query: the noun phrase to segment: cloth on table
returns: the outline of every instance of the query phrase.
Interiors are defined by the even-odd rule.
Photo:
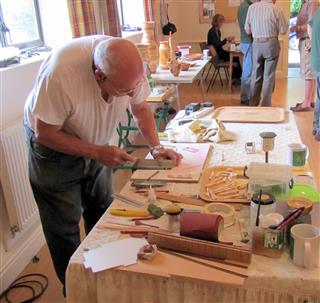
[[[167,136],[169,142],[187,143],[194,143],[205,142],[209,141],[218,143],[226,141],[233,141],[237,139],[237,133],[228,131],[222,122],[209,118],[204,119],[198,119],[179,126],[179,124],[171,129],[164,131]]]

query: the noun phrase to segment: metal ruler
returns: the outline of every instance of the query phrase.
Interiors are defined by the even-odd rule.
[[[113,198],[121,201],[136,207],[143,207],[144,205],[144,203],[127,197],[119,194],[112,194],[112,196]]]

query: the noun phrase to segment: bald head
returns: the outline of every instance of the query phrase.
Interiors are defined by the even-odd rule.
[[[144,72],[143,63],[140,55],[137,49],[134,44],[129,41],[125,39],[119,38],[110,38],[112,39],[105,40],[99,43],[96,47],[94,53],[94,60],[95,66],[101,69],[106,75],[115,79],[116,81],[134,77],[141,77]]]

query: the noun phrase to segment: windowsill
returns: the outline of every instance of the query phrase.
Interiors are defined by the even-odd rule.
[[[122,36],[123,38],[127,38],[131,36],[142,35],[142,31],[122,31]]]
[[[28,64],[34,63],[40,61],[42,61],[48,57],[51,52],[42,52],[38,55],[35,55],[31,57],[25,58],[20,58],[20,63],[13,64],[6,67],[0,68],[0,73],[15,69],[19,68]]]

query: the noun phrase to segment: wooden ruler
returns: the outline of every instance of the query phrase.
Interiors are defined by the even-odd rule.
[[[245,264],[250,264],[251,260],[251,249],[246,248],[232,245],[217,243],[185,237],[180,236],[176,236],[155,232],[148,232],[148,242],[151,244],[156,244],[160,248],[162,248],[180,252],[184,252],[192,254],[196,256],[201,256],[211,258],[216,258],[221,260],[225,260],[236,261]]]
[[[174,202],[182,203],[192,205],[200,206],[204,206],[206,203],[202,201],[190,198],[187,197],[170,194],[164,193],[156,192],[156,197],[160,199],[167,200]]]

